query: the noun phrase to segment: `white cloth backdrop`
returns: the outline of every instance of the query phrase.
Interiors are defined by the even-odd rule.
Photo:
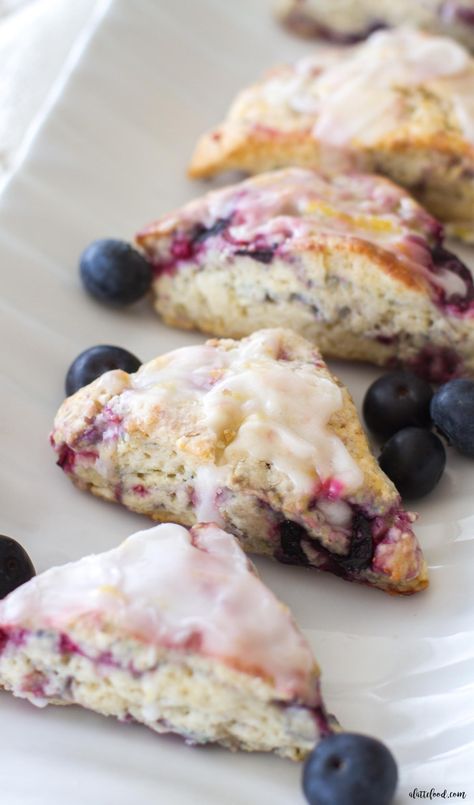
[[[97,0],[0,0],[0,188],[17,164],[26,146],[74,63],[95,13],[102,3]]]

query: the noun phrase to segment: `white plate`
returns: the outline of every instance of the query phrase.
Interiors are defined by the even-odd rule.
[[[270,19],[271,2],[202,0],[198,3],[117,0],[108,6],[77,66],[0,201],[2,393],[0,488],[1,531],[16,537],[28,548],[39,570],[111,546],[145,523],[141,518],[77,492],[55,465],[47,439],[53,417],[62,396],[65,370],[77,353],[92,343],[119,343],[145,359],[202,337],[164,328],[144,303],[127,313],[109,311],[84,296],[78,283],[77,258],[84,245],[98,236],[131,236],[142,224],[203,190],[185,180],[184,169],[197,134],[218,121],[234,92],[270,64],[306,52],[309,46],[280,32]],[[473,748],[474,662],[472,615],[474,608],[474,465],[450,452],[448,469],[436,493],[418,507],[422,515],[417,529],[431,568],[431,588],[427,593],[400,600],[314,572],[258,561],[263,578],[292,608],[321,661],[326,702],[347,728],[375,734],[391,745],[402,767],[399,803],[412,801],[407,794],[414,788],[467,792],[464,802],[474,802]],[[299,791],[300,767],[273,757],[229,753],[218,749],[190,749],[174,737],[159,737],[139,726],[123,725],[75,708],[39,709],[1,693],[0,799],[3,805],[121,805],[150,802],[166,805],[249,805],[257,802],[290,805],[305,801]],[[359,403],[376,370],[342,364],[336,367]]]

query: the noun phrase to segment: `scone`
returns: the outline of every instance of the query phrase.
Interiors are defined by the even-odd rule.
[[[353,403],[346,389],[330,373],[316,348],[288,329],[260,330],[242,341],[212,340],[203,345],[182,348],[154,359],[131,375],[119,370],[108,372],[64,402],[57,414],[51,439],[60,466],[80,488],[159,520],[172,520],[185,525],[212,521],[238,537],[245,551],[273,556],[282,562],[310,566],[395,593],[413,593],[427,586],[427,573],[422,554],[412,530],[413,515],[404,511],[394,486],[381,471],[368,446]]]
[[[468,240],[474,240],[474,61],[463,47],[452,40],[406,29],[375,33],[363,44],[342,48],[324,47],[293,65],[276,68],[263,80],[240,93],[223,124],[200,139],[190,165],[190,174],[195,177],[205,177],[230,169],[258,172],[290,165],[318,168],[339,173],[355,170],[382,173],[407,188],[437,217],[448,225],[450,232]]]
[[[352,44],[369,36],[373,31],[383,28],[390,28],[407,24],[457,39],[471,49],[474,49],[474,0],[403,0],[279,0],[276,9],[277,16],[288,30],[306,38],[321,38],[339,44]]]
[[[0,603],[0,686],[37,705],[76,704],[123,721],[138,721],[159,733],[176,732],[192,743],[218,742],[227,748],[274,752],[293,759],[302,759],[333,727],[321,699],[318,669],[307,641],[296,627],[287,608],[264,585],[232,536],[213,525],[197,525],[190,530],[169,522],[135,534],[114,550],[49,570],[18,588]]]
[[[169,325],[200,329],[218,336],[241,337],[263,327],[288,326],[317,343],[324,356],[364,360],[382,365],[407,364],[434,382],[474,372],[474,287],[471,271],[443,247],[442,228],[406,192],[380,176],[349,174],[329,179],[309,170],[294,168],[261,175],[231,187],[215,191],[158,220],[136,237],[155,270],[154,290],[156,309]]]

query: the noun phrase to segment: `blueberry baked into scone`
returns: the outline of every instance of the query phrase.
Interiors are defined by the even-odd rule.
[[[370,450],[349,393],[330,373],[316,348],[289,329],[260,330],[242,341],[218,340],[175,350],[150,361],[132,375],[117,369],[106,373],[65,400],[56,416],[51,439],[59,465],[78,487],[158,520],[173,520],[189,527],[197,522],[214,522],[238,537],[245,551],[273,556],[282,562],[310,566],[393,593],[409,594],[424,588],[428,584],[425,562],[411,526],[415,517],[403,509],[397,490],[380,469]]]
[[[407,24],[457,39],[474,50],[474,0],[395,0],[324,0],[280,0],[276,5],[276,15],[290,32],[308,38],[321,38],[339,44],[351,44],[364,39],[377,29],[396,27]]]
[[[321,701],[319,670],[308,643],[295,625],[288,610],[262,582],[234,538],[214,525],[198,524],[190,530],[168,522],[131,536],[116,549],[51,569],[28,581],[0,602],[0,686],[37,705],[74,704],[127,721],[138,721],[159,733],[176,732],[192,743],[217,742],[231,749],[271,751],[296,760],[304,757],[334,726]]]
[[[402,28],[397,30],[376,32],[364,43],[348,47],[325,46],[294,64],[277,67],[261,81],[239,93],[224,123],[202,137],[197,146],[190,165],[191,177],[208,177],[221,171],[239,169],[252,173],[290,165],[318,168],[342,174],[350,169],[384,174],[408,189],[456,235],[472,242],[474,232],[474,60],[460,44],[450,39]]]
[[[471,271],[443,246],[442,226],[406,193],[384,177],[356,173],[329,178],[308,169],[291,168],[259,175],[234,186],[214,191],[155,222],[137,236],[137,241],[154,270],[153,286],[156,308],[167,324],[187,328],[197,328],[218,336],[241,337],[263,327],[287,326],[316,342],[324,356],[371,361],[380,365],[406,364],[435,382],[474,372],[474,286]]]

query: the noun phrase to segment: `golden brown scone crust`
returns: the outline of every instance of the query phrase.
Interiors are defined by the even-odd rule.
[[[318,344],[325,356],[370,361],[379,365],[408,364],[437,383],[455,376],[474,374],[474,299],[469,270],[453,255],[444,250],[440,224],[425,212],[405,191],[380,176],[349,174],[328,178],[307,169],[291,168],[257,175],[241,183],[209,193],[162,218],[139,233],[136,240],[155,269],[154,289],[156,310],[169,325],[237,338],[266,327],[287,326]],[[275,249],[264,263],[252,257],[253,243]],[[464,295],[463,308],[446,304],[460,290]],[[201,230],[207,236],[194,247],[192,238]],[[447,284],[444,290],[435,284],[444,276]],[[208,235],[216,225],[222,229],[214,236]],[[457,271],[466,272],[465,286]],[[176,246],[182,246],[182,256],[176,257]]]
[[[440,0],[426,0],[414,3],[409,0],[338,0],[280,0],[276,3],[275,14],[289,32],[308,39],[321,39],[340,44],[351,44],[364,39],[378,28],[394,27],[407,24],[428,31],[455,38],[469,48],[474,51],[474,28],[473,24],[474,4],[471,0],[452,0],[448,3],[440,3]]]
[[[451,233],[469,241],[474,239],[474,142],[466,135],[451,90],[441,81],[434,80],[393,87],[393,105],[397,112],[390,127],[379,136],[355,138],[337,148],[314,132],[319,113],[303,106],[296,111],[284,96],[275,100],[268,93],[269,86],[290,83],[298,65],[272,69],[262,80],[238,94],[224,122],[199,139],[189,166],[189,175],[194,178],[206,178],[225,171],[242,170],[251,173],[266,171],[290,165],[342,172],[349,169],[382,173],[409,189],[432,213],[446,224]],[[474,80],[474,60],[471,60],[465,79],[465,95]],[[316,87],[320,75],[315,74],[313,82]],[[342,59],[348,49],[340,49]]]

